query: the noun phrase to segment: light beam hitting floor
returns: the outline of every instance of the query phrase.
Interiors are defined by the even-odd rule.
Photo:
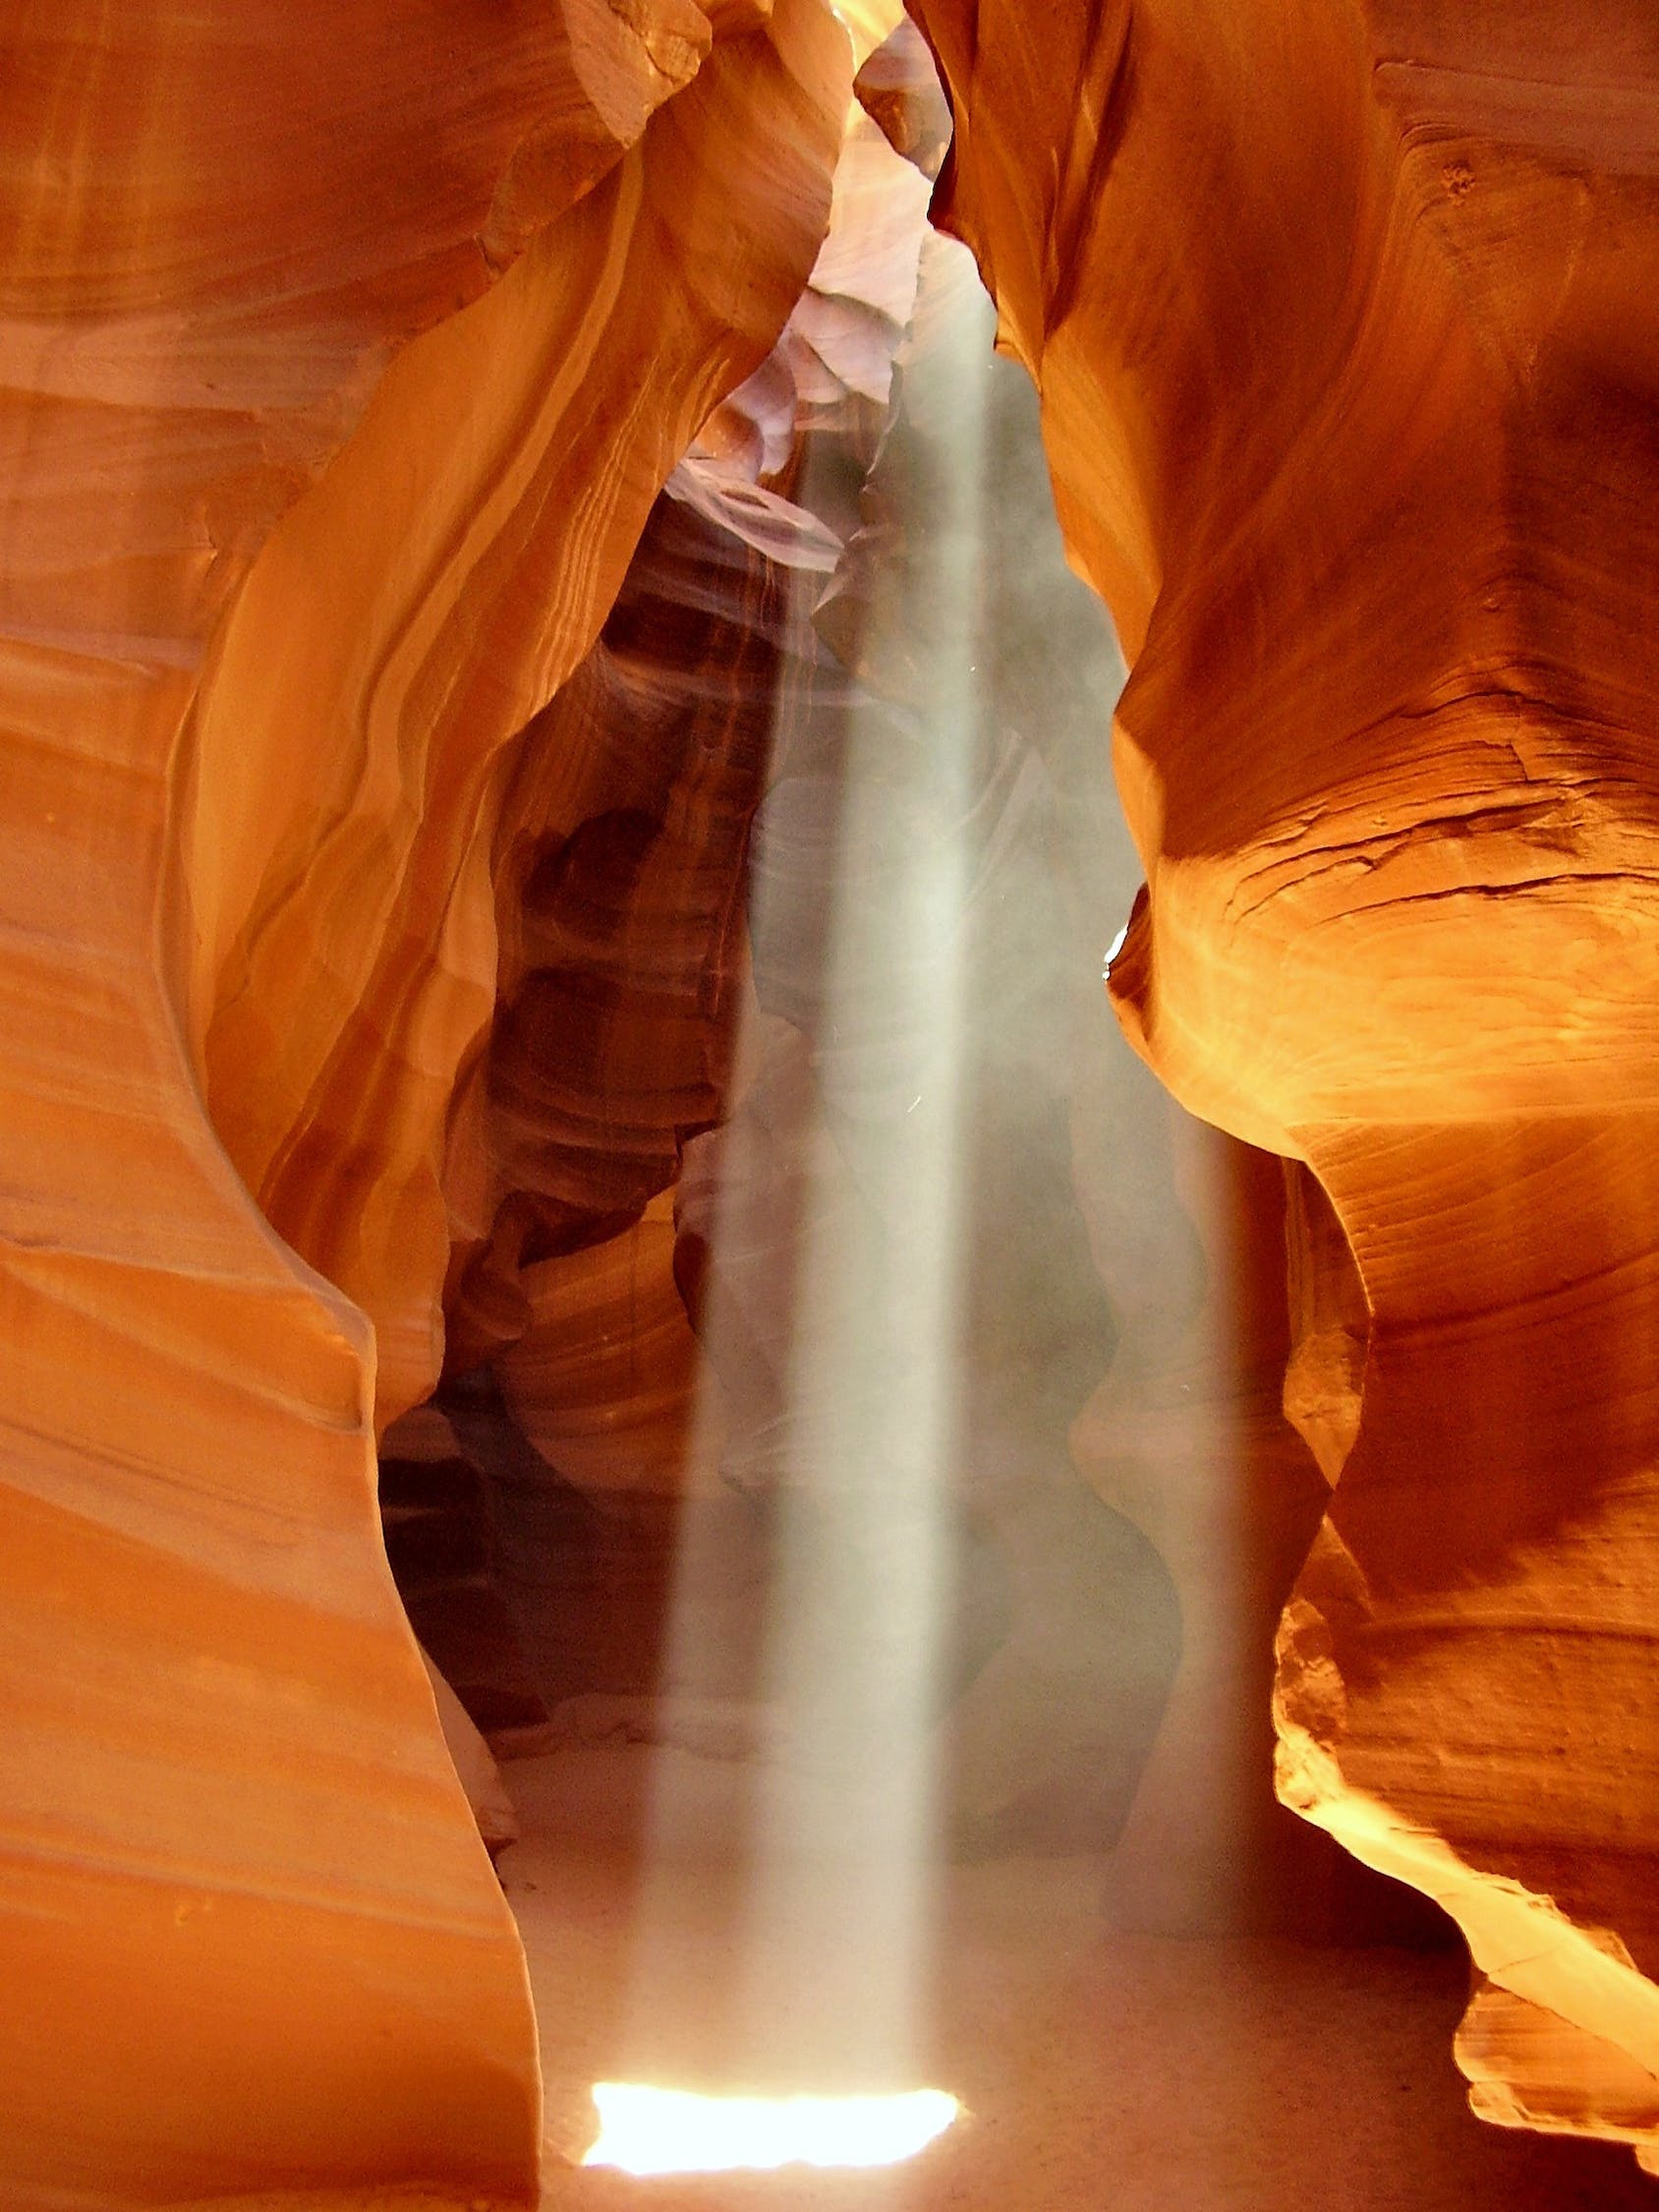
[[[732,1908],[731,1986],[709,2001],[721,2025],[689,2072],[707,2088],[863,2091],[859,2098],[743,2106],[747,2126],[780,2127],[784,2112],[846,2164],[907,2157],[946,2125],[955,2104],[943,2091],[914,2089],[937,1835],[935,1756],[958,1398],[961,1077],[970,803],[979,714],[973,659],[980,573],[988,367],[994,316],[960,248],[935,254],[927,369],[907,383],[910,435],[927,454],[932,501],[925,626],[903,640],[915,671],[901,710],[852,698],[841,710],[838,785],[818,821],[834,823],[834,860],[811,1059],[820,1103],[804,1205],[787,1407],[765,1484],[772,1549],[762,1709],[781,1717],[782,1756],[754,1763],[747,1778],[742,1892]],[[696,1819],[659,1780],[635,1925],[634,2048],[655,2050],[654,1957],[673,1920],[672,1892]],[[669,1686],[705,1626],[720,1562],[701,1556],[696,1536],[682,1541],[667,1646]],[[739,1121],[731,1127],[711,1274],[758,1235]],[[718,2100],[695,2109],[700,2163],[774,2164],[716,2130]],[[790,838],[787,726],[779,730],[780,775],[756,843]],[[628,2116],[654,2128],[690,2124],[694,2106],[663,2093]],[[758,968],[770,927],[764,848],[750,906]],[[716,1292],[702,1324],[710,1371],[720,1372],[721,1305]],[[805,621],[823,578],[802,577]],[[596,2158],[615,2139],[609,2111]],[[825,783],[799,775],[794,797]]]
[[[957,2100],[941,2091],[923,2090],[887,2096],[753,2098],[715,2097],[631,2084],[599,2083],[593,2093],[601,2118],[601,2133],[583,2163],[614,2166],[638,2176],[733,2170],[771,2170],[796,2163],[828,2168],[867,2168],[898,2163],[916,2154],[945,2130],[957,2117]]]

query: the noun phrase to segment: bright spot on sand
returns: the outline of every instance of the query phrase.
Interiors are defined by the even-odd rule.
[[[871,2167],[896,2163],[916,2154],[943,2132],[959,2114],[957,2099],[933,2088],[887,2095],[756,2097],[713,2096],[606,2081],[594,2085],[593,2096],[601,2118],[601,2134],[584,2159],[586,2165],[611,2165],[637,2175],[776,2168],[795,2163],[824,2167]]]

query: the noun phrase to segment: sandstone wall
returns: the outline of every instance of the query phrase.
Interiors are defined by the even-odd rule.
[[[917,0],[951,93],[957,135],[939,211],[972,243],[1000,306],[1002,341],[1033,371],[1071,556],[1112,605],[1133,668],[1116,719],[1117,773],[1148,878],[1111,982],[1130,1035],[1192,1111],[1301,1165],[1302,1215],[1339,1253],[1310,1268],[1290,1402],[1338,1488],[1285,1622],[1277,1698],[1282,1794],[1362,1856],[1438,1896],[1459,1919],[1486,1977],[1459,2047],[1487,2117],[1656,2141],[1659,2102],[1653,1859],[1659,1829],[1644,1715],[1652,1702],[1659,1493],[1648,1358],[1659,1279],[1651,1175],[1656,970],[1653,592],[1657,40],[1646,13],[1621,4],[1474,10],[1407,0],[1235,7],[1173,0],[1042,10]]]
[[[846,40],[814,0],[759,7],[425,4],[113,10],[71,4],[10,11],[5,28],[4,510],[0,523],[0,708],[5,749],[4,1458],[0,1478],[0,1642],[7,1680],[0,1792],[0,2157],[9,2204],[197,2197],[266,2186],[424,2180],[521,2199],[535,2189],[541,2090],[523,1956],[440,1740],[431,1692],[384,1565],[374,1498],[374,1428],[435,1376],[448,1231],[440,1177],[450,1093],[494,1006],[491,831],[517,737],[591,646],[657,491],[702,417],[769,349],[817,254],[849,78]]]

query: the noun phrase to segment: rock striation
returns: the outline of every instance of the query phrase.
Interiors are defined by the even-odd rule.
[[[591,651],[658,490],[711,407],[769,352],[819,250],[850,77],[846,38],[817,2],[416,6],[113,11],[76,1],[6,22],[4,515],[0,522],[0,718],[5,733],[4,1418],[0,1612],[8,1688],[0,1795],[0,2140],[9,2203],[176,2201],[265,2188],[411,2182],[524,2199],[535,2192],[540,2084],[524,1960],[440,1739],[432,1694],[384,1563],[373,1484],[375,1430],[436,1378],[451,1230],[444,1176],[452,1092],[483,1047],[496,996],[492,846],[529,728]]]
[[[1477,2109],[1496,2121],[1621,2137],[1659,2157],[1659,1805],[1647,1751],[1659,1601],[1659,1461],[1647,1356],[1659,1293],[1654,1183],[1655,838],[1650,601],[1655,577],[1652,286],[1659,51],[1650,22],[1620,3],[1477,12],[1407,0],[1241,12],[1193,0],[1045,9],[916,0],[950,92],[956,134],[936,212],[972,244],[1000,308],[1001,342],[1032,370],[1072,559],[1111,603],[1132,669],[1115,726],[1118,776],[1148,880],[1111,972],[1114,1001],[1138,1047],[1193,1112],[1295,1164],[1297,1342],[1287,1402],[1337,1487],[1284,1621],[1277,1695],[1281,1794],[1365,1860],[1427,1891],[1459,1921],[1483,1979],[1459,2045]]]

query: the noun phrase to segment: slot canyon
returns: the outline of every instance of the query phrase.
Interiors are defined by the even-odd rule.
[[[15,0],[1,13],[0,513],[0,2212],[1625,2212],[1659,2199],[1659,15],[1643,0]],[[667,2134],[745,2117],[756,2131],[704,2154]]]

